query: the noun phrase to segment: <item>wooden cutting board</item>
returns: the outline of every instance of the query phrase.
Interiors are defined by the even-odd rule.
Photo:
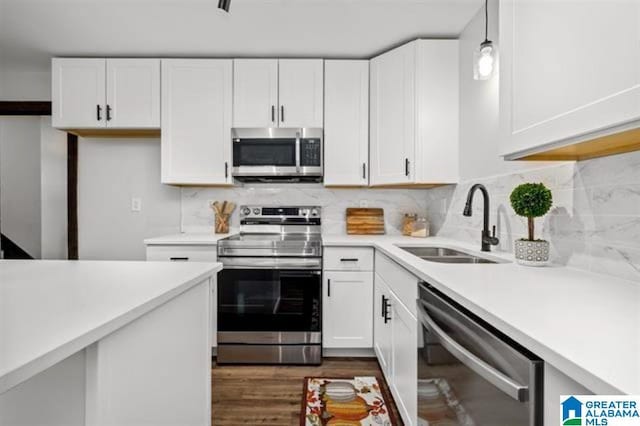
[[[382,208],[347,208],[346,213],[347,234],[352,235],[379,235],[385,233],[384,218],[384,212]]]

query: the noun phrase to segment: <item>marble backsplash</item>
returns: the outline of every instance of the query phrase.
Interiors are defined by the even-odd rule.
[[[513,252],[513,240],[526,236],[526,219],[516,216],[509,203],[509,195],[514,187],[523,182],[543,182],[553,193],[553,205],[549,214],[536,220],[536,235],[551,242],[552,260],[556,263],[636,281],[640,281],[640,152],[619,155],[572,163],[566,163],[521,173],[477,179],[457,185],[428,190],[426,195],[428,216],[432,234],[479,244],[482,225],[482,196],[476,192],[472,217],[464,217],[462,213],[469,188],[475,183],[482,183],[488,188],[491,200],[491,224],[497,224],[497,234],[501,241],[498,250]]]
[[[388,190],[366,189],[340,189],[326,188],[319,184],[255,184],[229,188],[182,188],[182,232],[210,232],[213,226],[214,217],[209,205],[212,200],[225,200],[232,201],[239,205],[247,204],[266,205],[318,205],[323,207],[323,218],[322,231],[330,234],[345,234],[345,216],[347,207],[378,207],[384,209],[386,234],[399,234],[404,213],[426,214],[427,190]],[[231,228],[239,227],[239,211],[237,207],[231,218]]]

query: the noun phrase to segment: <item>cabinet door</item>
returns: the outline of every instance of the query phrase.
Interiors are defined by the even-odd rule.
[[[325,62],[324,131],[325,160],[324,181],[326,186],[368,186],[369,165],[369,62],[354,60],[330,60]]]
[[[373,343],[373,272],[350,272],[324,271],[323,321],[323,346],[327,348],[371,348]]]
[[[389,297],[390,293],[387,286],[379,275],[375,272],[374,277],[374,299],[373,303],[374,309],[374,350],[378,359],[379,363],[387,381],[391,384],[391,325],[385,319],[384,311],[386,305],[390,305]]]
[[[640,2],[632,0],[609,1],[601,0],[578,2],[570,0],[543,1],[533,0],[502,0],[500,4],[500,78],[502,134],[501,138],[503,154],[535,152],[537,148],[556,143],[561,145],[582,139],[590,139],[588,133],[640,119],[640,50],[637,45],[640,38]],[[594,31],[605,23],[609,23],[604,31]]]
[[[281,59],[279,63],[279,127],[312,127],[319,128],[323,127],[323,59]]]
[[[56,128],[104,128],[106,123],[105,106],[106,87],[105,76],[105,59],[77,58],[52,58],[52,125]]]
[[[233,127],[277,127],[278,123],[278,59],[235,59],[234,63],[233,104]]]
[[[161,138],[162,172],[162,182],[173,184],[197,184],[218,185],[231,184],[230,168],[231,164],[232,61],[215,59],[162,59],[162,134]]]
[[[414,166],[415,120],[415,43],[410,43],[379,56],[371,60],[371,97],[370,102],[371,174],[370,181],[371,185],[388,185],[412,183],[414,179],[413,170]]]
[[[392,376],[391,385],[396,404],[406,425],[417,425],[417,328],[417,320],[394,294],[391,294],[391,303],[392,353]]]
[[[107,85],[107,103],[106,122],[108,128],[160,128],[160,59],[107,59],[106,65]]]

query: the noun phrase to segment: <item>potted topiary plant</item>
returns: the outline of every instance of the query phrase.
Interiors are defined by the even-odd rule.
[[[534,218],[543,216],[549,211],[552,205],[552,193],[543,183],[525,183],[516,187],[512,192],[510,196],[510,200],[512,207],[517,215],[527,218],[528,226],[528,238],[515,240],[515,256],[518,263],[531,266],[542,266],[547,264],[549,260],[549,243],[544,240],[536,240],[534,236]]]

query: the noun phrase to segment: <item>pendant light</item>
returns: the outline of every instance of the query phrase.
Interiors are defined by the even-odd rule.
[[[474,80],[486,80],[490,79],[494,72],[496,56],[497,55],[496,46],[488,38],[488,0],[485,0],[485,40],[480,44],[479,48],[474,51]]]
[[[219,0],[218,7],[220,9],[224,10],[225,12],[229,12],[231,0]]]

